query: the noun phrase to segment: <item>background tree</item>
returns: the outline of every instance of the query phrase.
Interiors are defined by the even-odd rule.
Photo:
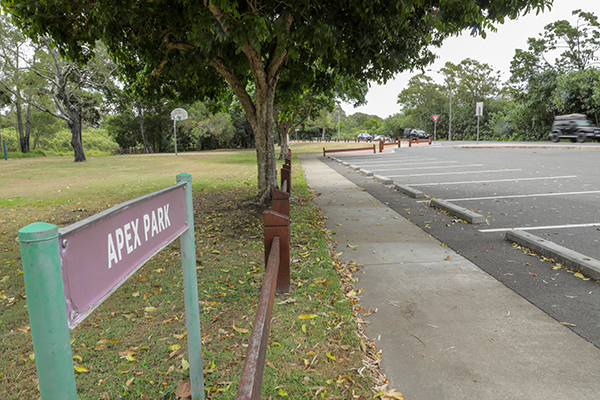
[[[0,86],[3,90],[3,100],[8,99],[14,110],[16,123],[15,125],[21,152],[26,153],[30,152],[31,98],[34,93],[34,88],[30,87],[35,79],[29,74],[28,67],[33,62],[32,55],[36,52],[30,40],[24,36],[21,32],[12,22],[10,17],[6,15],[0,15]],[[25,108],[25,122],[23,116],[24,106]]]
[[[101,39],[121,65],[123,74],[131,84],[138,83],[140,91],[160,96],[187,97],[193,100],[215,96],[223,90],[226,81],[242,104],[255,135],[257,153],[260,200],[264,203],[270,199],[271,189],[277,186],[274,149],[274,102],[277,83],[286,70],[305,69],[318,65],[320,71],[333,70],[339,74],[363,81],[385,81],[398,72],[432,63],[434,56],[427,46],[439,46],[444,38],[468,28],[477,34],[496,20],[502,22],[505,17],[516,18],[519,14],[551,4],[551,0],[486,0],[434,1],[426,0],[386,2],[372,1],[366,8],[363,1],[280,2],[268,1],[262,3],[219,0],[208,2],[173,2],[167,7],[158,7],[152,2],[131,4],[109,0],[50,0],[42,3],[30,0],[1,0],[17,18],[21,27],[34,37],[47,34],[53,37],[64,51],[75,57],[85,57],[96,41]],[[252,98],[246,89],[252,80],[256,95]]]
[[[466,59],[457,64],[447,62],[439,72],[443,74],[445,79],[445,85],[436,84],[432,78],[424,74],[415,75],[410,79],[407,87],[398,96],[398,102],[401,106],[403,115],[411,118],[405,118],[403,122],[412,124],[404,128],[414,128],[423,129],[433,136],[434,126],[432,115],[441,115],[437,122],[438,137],[444,137],[444,126],[448,126],[449,122],[450,94],[452,98],[452,125],[453,139],[475,139],[477,130],[477,119],[475,115],[476,102],[484,102],[484,114],[481,121],[480,137],[493,136],[486,122],[491,115],[504,109],[505,105],[502,101],[502,89],[500,81],[500,73],[487,64],[471,59]]]
[[[595,99],[595,88],[600,87],[600,83],[597,65],[600,48],[600,24],[593,13],[576,10],[572,14],[578,17],[575,26],[563,19],[547,25],[537,38],[528,38],[528,50],[517,49],[511,63],[511,74],[510,83],[515,104],[507,116],[512,134],[528,140],[538,140],[545,139],[550,131],[554,115],[566,113],[584,113],[598,121],[598,103]]]

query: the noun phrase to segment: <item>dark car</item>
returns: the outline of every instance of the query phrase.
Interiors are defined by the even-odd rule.
[[[405,129],[404,132],[403,137],[406,139],[429,139],[430,135],[425,132],[426,131],[415,129]]]
[[[557,142],[561,139],[568,139],[582,143],[589,139],[593,139],[600,140],[600,128],[598,127],[583,114],[569,114],[555,117],[552,127],[552,131],[549,136],[550,140]]]

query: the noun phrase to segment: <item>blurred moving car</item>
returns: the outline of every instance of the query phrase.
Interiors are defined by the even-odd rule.
[[[415,129],[405,129],[403,135],[404,139],[429,139],[430,135],[425,132],[426,131]]]
[[[365,132],[363,133],[361,133],[357,135],[358,140],[365,140],[369,141],[373,139],[373,136]]]
[[[388,139],[384,136],[380,135],[375,135],[373,138],[374,141],[385,141]]]
[[[550,140],[557,142],[561,139],[569,139],[574,142],[576,141],[582,143],[589,139],[593,139],[600,140],[600,128],[598,127],[583,114],[570,114],[568,115],[556,116],[552,126],[552,131],[549,136]]]

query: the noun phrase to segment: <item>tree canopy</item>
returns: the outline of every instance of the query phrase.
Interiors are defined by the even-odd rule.
[[[104,0],[0,0],[3,5],[11,11],[27,34],[33,37],[50,35],[66,55],[83,60],[89,55],[97,40],[102,40],[121,67],[123,75],[142,95],[175,97],[190,100],[219,96],[227,83],[239,99],[253,128],[257,151],[260,198],[264,202],[270,198],[271,189],[277,186],[274,147],[274,102],[276,87],[282,75],[293,74],[298,79],[305,79],[307,71],[316,71],[318,84],[328,87],[334,86],[338,77],[360,81],[385,81],[401,71],[425,66],[434,60],[431,46],[439,46],[446,37],[468,29],[474,34],[483,34],[494,24],[532,10],[540,10],[551,4],[552,0],[474,0],[348,1],[331,0],[282,2],[277,0],[239,2],[230,0],[216,0],[208,2],[172,1],[158,0],[151,2]],[[247,89],[250,82],[254,84],[254,96]]]

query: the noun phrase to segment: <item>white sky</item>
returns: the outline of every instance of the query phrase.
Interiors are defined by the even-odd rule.
[[[457,64],[467,57],[489,65],[495,70],[501,70],[503,80],[507,80],[510,76],[510,64],[516,49],[527,49],[527,39],[531,37],[538,37],[544,30],[544,26],[558,20],[568,20],[573,24],[576,20],[572,14],[573,10],[581,9],[587,12],[592,12],[600,18],[600,0],[555,0],[551,11],[546,11],[537,15],[533,12],[514,20],[508,20],[502,25],[497,25],[497,33],[488,32],[487,38],[473,37],[466,31],[463,35],[446,40],[442,47],[434,52],[440,57],[428,69],[439,70],[448,61]],[[386,118],[399,112],[399,106],[397,102],[397,96],[404,88],[410,77],[418,73],[418,71],[413,73],[407,72],[397,75],[395,79],[382,86],[373,83],[367,96],[367,105],[355,108],[350,104],[341,104],[347,116],[359,112]],[[430,76],[439,83],[443,83],[440,75],[429,71]]]

